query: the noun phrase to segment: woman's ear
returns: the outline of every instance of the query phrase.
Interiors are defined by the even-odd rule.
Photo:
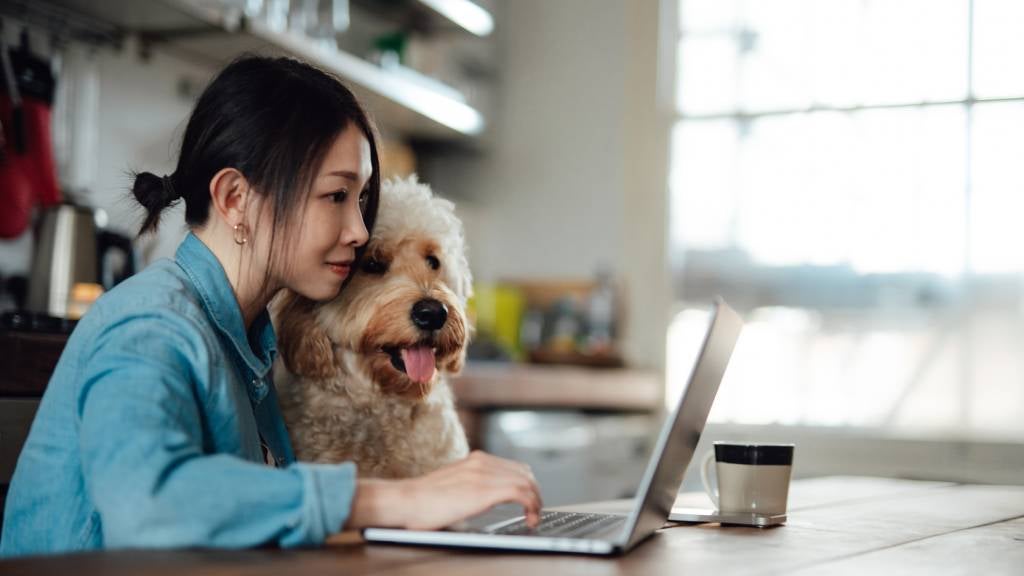
[[[287,369],[295,375],[312,379],[326,379],[334,375],[337,370],[332,344],[327,335],[316,320],[315,311],[316,302],[288,290],[283,290],[270,307],[277,335],[279,351]]]
[[[212,208],[229,227],[242,223],[246,223],[246,212],[252,191],[248,181],[243,174],[234,168],[222,168],[210,180],[209,186]]]

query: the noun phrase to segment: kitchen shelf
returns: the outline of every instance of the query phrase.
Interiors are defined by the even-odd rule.
[[[364,103],[384,131],[423,140],[472,142],[485,131],[486,118],[453,88],[437,86],[437,82],[425,77],[418,79],[412,70],[384,68],[345,51],[322,45],[304,35],[290,31],[271,29],[262,22],[219,7],[218,3],[201,0],[31,0],[18,2],[26,6],[51,5],[113,25],[125,34],[139,34],[145,45],[161,46],[173,52],[200,59],[214,66],[222,66],[245,52],[297,57],[341,77]]]
[[[487,36],[492,32],[494,27],[493,16],[485,9],[471,0],[418,0],[419,3],[429,8],[438,14],[469,32],[479,36]]]
[[[544,366],[507,363],[470,361],[460,375],[452,379],[451,383],[458,407],[463,410],[477,410],[493,408],[549,408],[626,411],[656,411],[662,404],[662,382],[657,372],[637,369],[610,369],[567,366]]]

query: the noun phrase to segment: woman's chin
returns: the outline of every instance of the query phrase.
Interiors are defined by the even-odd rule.
[[[321,302],[332,300],[340,293],[342,282],[323,283],[315,286],[312,285],[292,287],[291,290],[310,300]]]

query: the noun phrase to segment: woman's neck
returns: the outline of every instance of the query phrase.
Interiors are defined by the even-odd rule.
[[[252,246],[235,244],[231,236],[218,232],[213,226],[192,231],[211,251],[223,267],[242,315],[245,328],[247,332],[256,317],[265,310],[276,290],[264,290],[263,267],[252,260]]]

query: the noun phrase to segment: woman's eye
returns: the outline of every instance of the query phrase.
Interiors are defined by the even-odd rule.
[[[359,205],[360,209],[364,211],[369,201],[369,192],[365,192],[360,195],[359,200]]]
[[[427,262],[431,269],[437,270],[441,267],[441,263],[439,259],[431,254],[426,257]]]
[[[388,263],[384,261],[373,258],[368,258],[362,262],[361,268],[365,273],[376,275],[382,275],[386,273],[388,268]]]
[[[329,195],[330,200],[337,204],[343,203],[347,199],[348,195],[348,191],[343,190],[341,191],[335,192]]]

